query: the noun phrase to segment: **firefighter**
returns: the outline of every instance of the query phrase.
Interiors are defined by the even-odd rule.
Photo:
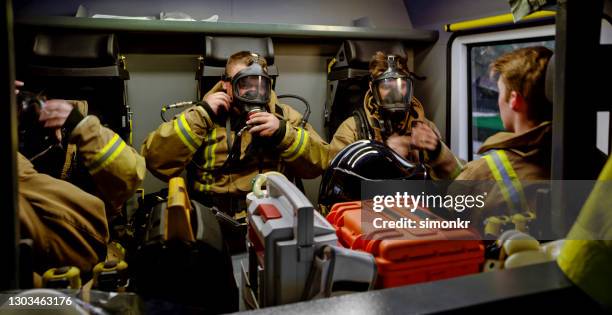
[[[467,163],[455,180],[464,181],[479,181],[470,183],[465,189],[484,191],[488,192],[485,209],[476,209],[468,214],[475,223],[485,225],[485,233],[498,237],[499,231],[488,230],[487,225],[492,228],[492,224],[499,225],[498,215],[523,215],[527,219],[534,218],[535,190],[539,182],[550,178],[552,120],[552,104],[546,99],[544,86],[547,66],[553,51],[541,46],[518,49],[503,55],[490,64],[490,75],[496,79],[499,91],[498,102],[501,117],[505,130],[487,138],[478,151],[482,158]],[[461,182],[450,187],[455,192],[462,191]],[[523,187],[527,183],[531,187]]]
[[[89,272],[94,265],[105,258],[109,236],[109,232],[104,205],[102,201],[94,196],[65,181],[57,179],[45,174],[38,173],[30,162],[22,155],[18,153],[18,198],[21,239],[33,239],[33,255],[34,271],[41,274],[50,267],[67,266],[76,266],[83,272]]]
[[[175,117],[172,121],[164,123],[147,137],[142,146],[141,151],[146,160],[148,169],[157,177],[166,181],[186,170],[192,197],[206,205],[215,206],[230,215],[242,216],[246,207],[245,196],[251,189],[251,181],[259,173],[270,171],[280,171],[292,177],[313,178],[322,173],[327,152],[326,144],[309,124],[304,124],[301,115],[288,105],[279,103],[273,90],[265,59],[254,53],[242,50],[229,57],[223,78],[204,97],[200,104],[189,108]]]
[[[133,148],[125,143],[117,133],[102,125],[97,116],[87,115],[88,109],[87,102],[83,101],[28,99],[17,90],[19,101],[20,111],[33,111],[27,108],[32,101],[41,103],[33,116],[42,127],[52,132],[58,138],[54,140],[55,145],[49,147],[45,145],[37,150],[32,148],[41,147],[35,136],[22,129],[35,125],[20,118],[20,135],[27,135],[20,138],[20,150],[33,164],[38,171],[72,183],[84,190],[95,195],[104,201],[109,219],[117,217],[120,213],[123,205],[134,193],[143,181],[146,171],[144,158]],[[24,85],[23,82],[16,81],[17,89]]]
[[[378,51],[372,58],[369,65],[369,69],[371,80],[369,89],[364,98],[364,106],[356,110],[353,117],[349,117],[339,126],[330,143],[329,160],[333,158],[338,152],[351,143],[363,139],[370,139],[385,143],[401,156],[413,162],[423,162],[429,170],[434,179],[448,179],[453,178],[461,171],[461,163],[440,139],[439,131],[433,123],[426,119],[423,106],[413,95],[413,83],[412,76],[408,69],[405,58],[394,55],[387,55]]]

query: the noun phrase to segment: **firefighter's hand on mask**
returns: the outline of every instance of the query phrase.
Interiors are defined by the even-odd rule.
[[[229,112],[231,101],[231,97],[227,93],[223,92],[216,92],[205,96],[204,101],[208,104],[215,114],[219,114],[220,109]]]
[[[280,122],[278,118],[272,114],[267,112],[259,112],[250,116],[249,120],[245,123],[254,126],[249,129],[249,131],[252,135],[256,135],[264,137],[271,137],[278,130],[280,126]]]
[[[59,100],[55,99],[46,101],[42,109],[39,117],[39,121],[44,124],[44,127],[49,128],[60,128],[63,126],[74,107],[68,103],[64,100]]]
[[[410,136],[400,135],[396,133],[394,133],[388,137],[386,141],[387,146],[389,147],[399,155],[405,158],[408,158],[410,150]]]
[[[439,141],[439,139],[435,132],[427,125],[425,123],[419,122],[412,128],[411,134],[410,145],[415,149],[426,150],[431,151],[435,151]]]

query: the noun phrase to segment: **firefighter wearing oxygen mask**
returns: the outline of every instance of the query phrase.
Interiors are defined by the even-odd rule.
[[[423,162],[428,169],[430,175],[436,179],[450,179],[456,177],[461,171],[461,163],[440,139],[440,134],[434,123],[426,119],[423,106],[413,95],[413,76],[408,70],[406,59],[400,56],[388,55],[378,51],[372,58],[369,65],[370,77],[370,88],[364,98],[364,106],[356,110],[353,116],[346,119],[338,128],[330,144],[329,161],[340,151],[349,144],[361,139],[370,139],[385,143],[399,155],[412,162]]]
[[[259,173],[270,171],[279,171],[291,176],[314,178],[322,173],[324,166],[323,162],[327,155],[327,145],[309,124],[302,124],[302,115],[290,106],[278,103],[275,92],[271,90],[272,80],[267,73],[267,64],[264,58],[250,52],[243,51],[234,54],[228,59],[224,76],[204,97],[202,101],[179,114],[171,121],[164,123],[146,138],[141,150],[149,170],[157,177],[166,181],[186,170],[191,197],[208,206],[214,206],[236,219],[241,218],[246,208],[245,197],[252,188],[252,179]]]
[[[146,172],[144,160],[135,149],[125,143],[119,135],[103,125],[95,115],[88,115],[88,103],[84,101],[53,99],[48,100],[42,95],[23,90],[24,82],[16,81],[16,87],[19,121],[19,151],[33,166],[37,171],[71,183],[103,200],[105,204],[106,214],[109,220],[120,218],[123,205],[134,193],[143,181]]]

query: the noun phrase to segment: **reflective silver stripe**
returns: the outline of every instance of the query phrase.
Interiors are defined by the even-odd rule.
[[[199,146],[195,140],[193,139],[188,131],[185,127],[183,123],[183,119],[180,119],[183,117],[179,117],[177,120],[177,124],[181,132],[185,138],[189,143],[192,147],[197,149]]]
[[[103,154],[99,159],[90,164],[88,168],[91,170],[97,170],[109,157],[113,155],[113,154],[121,145],[123,141],[120,137],[117,137],[115,141],[112,145],[108,150],[108,151]]]

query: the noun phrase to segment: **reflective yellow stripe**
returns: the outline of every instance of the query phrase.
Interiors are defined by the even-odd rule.
[[[523,211],[528,211],[528,206],[526,198],[523,189],[522,185],[505,152],[501,150],[497,151],[497,152],[503,165],[511,180],[511,182],[519,197]]]
[[[183,143],[193,152],[197,151],[197,148],[201,145],[201,141],[198,138],[192,131],[187,122],[185,118],[185,114],[183,112],[178,118],[174,120],[173,124],[175,131]]]
[[[488,155],[485,155],[484,158],[486,161],[489,168],[492,173],[494,178],[498,184],[498,185],[505,200],[508,205],[509,209],[513,209],[515,207],[514,206],[511,199],[506,187],[503,183],[503,180],[501,175],[494,162],[492,157]]]
[[[108,143],[94,156],[93,161],[96,161],[101,159],[115,143],[115,142],[119,140],[119,136],[118,134],[114,134],[114,135]]]
[[[94,161],[87,166],[91,174],[95,174],[108,165],[113,162],[126,146],[126,143],[120,138],[118,134],[115,134],[107,144],[94,156],[93,160]]]
[[[209,173],[207,173],[206,176],[206,185],[205,183],[204,188],[206,191],[210,191],[213,179],[211,174]]]
[[[300,139],[302,135],[302,129],[298,127],[296,136],[293,142],[289,148],[285,151],[281,153],[281,156],[284,157],[291,155],[291,152],[294,152],[295,148],[299,145]]]
[[[201,144],[201,141],[198,140],[198,138],[191,129],[185,117],[185,113],[181,114],[179,118],[181,123],[184,124],[185,130],[186,128],[187,133],[195,143],[198,148]]]
[[[308,146],[309,139],[309,135],[307,131],[304,131],[304,140],[302,144],[300,146],[296,154],[291,157],[287,158],[286,157],[286,161],[290,162],[295,160],[303,154]]]
[[[211,133],[207,137],[206,141],[207,145],[204,151],[204,160],[205,160],[203,168],[206,170],[209,169],[213,169],[215,165],[215,160],[216,156],[215,152],[217,144],[216,137],[217,133],[217,129],[213,129]],[[200,187],[199,191],[210,191],[212,181],[213,181],[212,174],[205,172],[204,173],[201,179],[205,184]],[[209,144],[212,142],[212,145]]]
[[[217,145],[216,134],[216,130],[215,128],[212,132],[212,136],[211,138],[213,142],[213,144],[211,150],[211,156],[209,168],[214,169],[215,165],[215,163],[216,153],[215,155]],[[211,189],[211,185],[214,181],[212,174],[207,174],[209,175],[207,184],[205,188],[208,191],[212,190]]]
[[[301,128],[298,128],[296,138],[290,147],[284,152],[281,155],[285,160],[290,162],[296,159],[304,153],[309,141],[309,136],[308,132]]]
[[[209,152],[211,148],[212,147],[207,144],[209,143],[212,136],[212,133],[209,133],[206,139],[206,145],[204,149],[204,162],[203,167],[204,169],[208,168],[209,162]]]
[[[202,182],[204,182],[204,184],[200,183],[199,182],[196,189],[200,191],[201,192],[206,191],[210,191],[212,182],[212,174],[208,173],[204,173],[201,179]]]
[[[521,183],[506,154],[503,150],[496,150],[485,155],[485,159],[494,177],[497,182],[508,205],[510,210],[521,212],[529,211],[527,201]]]
[[[213,142],[210,155],[211,155],[210,163],[209,167],[212,169],[214,168],[215,164],[215,160],[216,156],[215,152],[217,144],[216,135],[217,137],[217,129],[213,129],[211,139]]]
[[[196,181],[195,189],[198,191],[203,192],[204,188],[204,187],[201,183],[197,182]]]
[[[184,144],[191,150],[189,151],[195,152],[196,150],[196,149],[185,137],[183,133],[178,124],[178,120],[176,119],[175,119],[173,124],[176,133]]]

